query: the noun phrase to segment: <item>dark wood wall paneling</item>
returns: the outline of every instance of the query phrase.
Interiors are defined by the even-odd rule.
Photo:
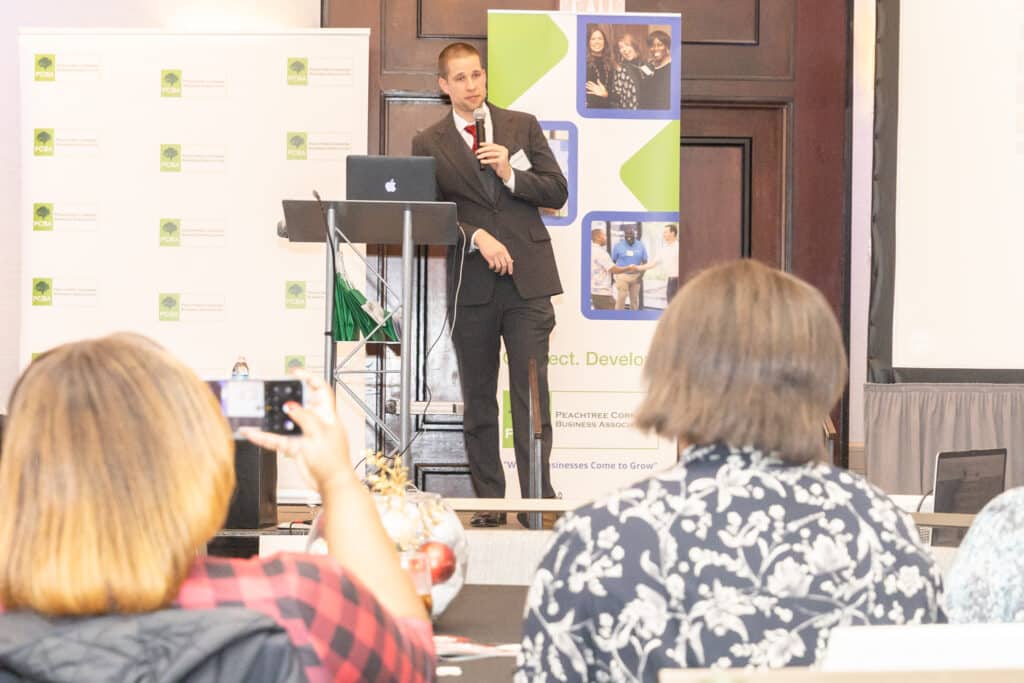
[[[738,254],[749,255],[749,216],[745,210],[750,202],[745,181],[748,176],[751,141],[737,138],[690,138],[684,139],[680,157],[681,173],[681,196],[687,199],[687,211],[680,216],[679,242],[687,247],[680,252],[680,277],[685,281],[709,264],[732,259]]]
[[[706,103],[685,108],[681,129],[685,140],[681,156],[681,224],[693,224],[692,240],[683,244],[716,243],[719,229],[711,225],[703,228],[695,213],[713,220],[720,204],[731,212],[737,209],[749,213],[749,221],[745,226],[744,241],[736,242],[737,249],[745,245],[746,251],[736,250],[720,254],[709,260],[698,259],[692,264],[684,249],[681,257],[689,267],[702,268],[716,261],[741,256],[751,256],[772,265],[782,266],[786,238],[785,201],[788,184],[784,149],[787,105],[749,105],[741,104],[713,105]],[[699,164],[685,163],[691,148],[702,140],[706,140],[717,149],[725,140],[746,146],[749,155],[744,161],[749,175],[739,177],[716,189],[708,178],[700,178],[706,171]],[[742,198],[746,205],[734,208],[728,197]]]
[[[707,0],[627,0],[626,6],[627,11],[656,13],[660,12],[679,13],[685,18],[683,41],[705,44],[757,45],[759,32],[760,16],[759,0],[717,0],[711,9]]]
[[[683,17],[683,55],[681,169],[681,266],[684,276],[719,260],[747,255],[794,272],[820,288],[838,315],[848,340],[848,186],[849,164],[850,0],[626,0],[627,12],[680,12]],[[414,132],[437,119],[447,110],[438,93],[434,71],[437,52],[451,40],[468,40],[486,54],[486,9],[556,10],[556,0],[329,0],[326,22],[329,26],[367,26],[371,28],[369,152],[407,155]],[[465,491],[458,419],[431,416],[417,421],[423,432],[416,446],[417,475],[432,489]],[[420,354],[443,327],[443,253],[433,249],[418,272],[416,286],[425,288],[417,331]],[[458,398],[454,356],[444,334],[426,365],[419,354],[420,401],[429,382],[435,400]],[[847,412],[846,396],[833,414],[841,433],[840,464],[846,464]]]
[[[418,0],[418,13],[420,24],[419,38],[468,39],[486,40],[487,14],[488,10],[516,10],[549,11],[557,9],[558,1],[548,0],[489,0],[485,2],[475,2],[464,0]]]

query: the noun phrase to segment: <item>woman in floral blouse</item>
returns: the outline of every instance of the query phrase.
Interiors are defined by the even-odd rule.
[[[700,274],[678,293],[659,323],[644,370],[650,391],[637,412],[637,424],[685,447],[678,466],[587,505],[561,520],[529,592],[517,681],[656,681],[658,669],[686,667],[777,667],[815,664],[823,654],[831,628],[842,625],[934,622],[939,619],[940,574],[909,519],[887,496],[858,476],[826,464],[821,424],[843,389],[847,365],[840,330],[828,304],[817,290],[796,278],[750,260],[727,263]]]

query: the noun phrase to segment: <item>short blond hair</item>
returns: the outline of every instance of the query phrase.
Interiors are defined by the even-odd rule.
[[[482,62],[482,58],[478,49],[474,46],[468,43],[462,42],[457,42],[448,45],[439,53],[437,63],[437,75],[441,78],[447,79],[449,62],[452,60],[475,55]]]
[[[735,446],[752,446],[776,453],[789,462],[800,463],[825,457],[822,423],[844,388],[847,364],[840,328],[827,302],[818,290],[798,278],[751,260],[740,260],[713,267],[697,275],[678,292],[658,324],[643,371],[649,390],[636,415],[638,427],[693,444],[721,441]]]
[[[0,601],[6,609],[30,609],[50,616],[152,611],[171,603],[202,545],[223,525],[234,486],[233,442],[231,432],[209,387],[172,355],[145,337],[124,333],[56,347],[37,358],[21,376],[11,396],[7,431],[0,460]]]

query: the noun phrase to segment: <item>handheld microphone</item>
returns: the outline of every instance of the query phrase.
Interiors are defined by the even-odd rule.
[[[478,148],[487,141],[486,134],[486,111],[482,106],[474,111],[475,137],[475,146]],[[480,170],[484,170],[486,167],[482,161],[480,164]]]

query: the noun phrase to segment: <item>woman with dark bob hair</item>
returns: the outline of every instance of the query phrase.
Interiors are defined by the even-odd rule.
[[[150,340],[132,333],[57,346],[34,360],[19,379],[10,400],[0,466],[0,666],[34,680],[194,680],[181,662],[192,657],[201,668],[203,649],[225,634],[224,613],[264,621],[281,636],[283,650],[301,671],[286,677],[246,669],[254,664],[236,651],[217,671],[216,680],[434,680],[432,631],[425,610],[383,529],[371,497],[350,466],[345,434],[334,411],[333,394],[321,379],[306,376],[306,406],[288,403],[289,414],[304,431],[298,438],[254,433],[251,440],[294,457],[311,474],[323,499],[329,555],[280,554],[244,560],[203,556],[205,544],[224,524],[235,481],[232,434],[213,392],[194,372]],[[110,642],[127,622],[132,626],[127,641]],[[64,633],[72,633],[63,646],[42,647]],[[183,625],[197,629],[180,640]]]
[[[553,670],[558,681],[656,681],[658,669],[688,667],[775,667],[812,665],[823,655],[830,629],[839,625],[935,622],[939,617],[940,574],[909,520],[886,495],[860,477],[826,463],[822,423],[843,390],[847,365],[839,326],[823,296],[806,282],[749,259],[718,265],[698,275],[677,293],[658,324],[643,371],[649,389],[636,414],[636,424],[678,444],[682,451],[677,466],[596,500],[561,519],[528,594],[517,681],[543,680]]]

